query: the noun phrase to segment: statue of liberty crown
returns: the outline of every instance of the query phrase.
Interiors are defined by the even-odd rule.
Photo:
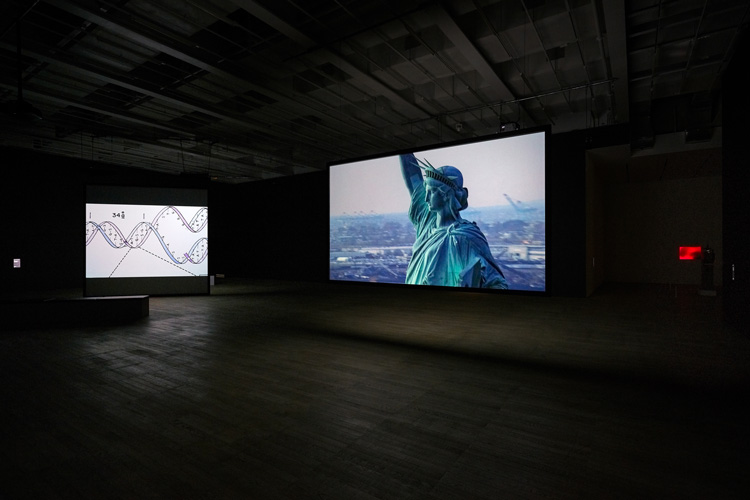
[[[446,176],[441,173],[430,164],[427,160],[423,160],[417,159],[420,167],[424,172],[427,177],[432,178],[445,184],[455,190],[461,189],[452,179]]]

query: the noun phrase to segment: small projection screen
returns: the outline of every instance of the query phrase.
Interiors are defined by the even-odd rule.
[[[157,188],[110,186],[87,186],[85,213],[86,220],[85,243],[85,296],[207,294],[210,290],[208,270],[208,190],[198,189]]]
[[[545,191],[546,146],[549,130],[545,129],[522,133],[506,134],[465,142],[329,164],[330,214],[329,280],[448,287],[461,287],[533,292],[544,292],[546,288]],[[438,218],[432,217],[442,209],[425,199],[437,188],[441,188],[442,204],[452,204],[452,208]],[[459,193],[467,190],[468,198]]]

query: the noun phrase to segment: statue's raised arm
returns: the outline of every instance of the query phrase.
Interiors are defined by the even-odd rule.
[[[402,174],[406,186],[410,195],[413,194],[414,190],[423,182],[423,176],[417,160],[414,154],[405,154],[400,155],[400,159]]]

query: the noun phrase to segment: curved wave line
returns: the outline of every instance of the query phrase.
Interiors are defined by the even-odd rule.
[[[92,225],[95,230],[90,232],[86,240],[87,247],[96,235],[100,232],[110,246],[117,249],[128,247],[133,248],[140,248],[153,232],[167,255],[175,264],[183,264],[189,262],[196,264],[202,262],[207,256],[207,251],[195,261],[191,256],[201,242],[207,243],[207,238],[201,238],[194,243],[188,253],[183,254],[186,260],[178,260],[170,250],[158,230],[159,220],[165,212],[171,209],[176,213],[186,228],[194,234],[200,231],[207,225],[207,208],[201,208],[188,223],[181,212],[173,206],[168,206],[160,210],[154,218],[152,223],[146,222],[141,222],[137,224],[126,238],[117,225],[110,221],[106,221],[100,224],[91,221],[87,221],[87,226]],[[106,228],[110,228],[115,232],[122,244],[118,244],[108,236]],[[141,237],[136,244],[131,243],[139,230]],[[199,227],[192,227],[198,223]]]

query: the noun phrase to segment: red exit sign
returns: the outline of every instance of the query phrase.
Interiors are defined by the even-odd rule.
[[[679,260],[702,260],[702,248],[699,246],[679,246]]]

